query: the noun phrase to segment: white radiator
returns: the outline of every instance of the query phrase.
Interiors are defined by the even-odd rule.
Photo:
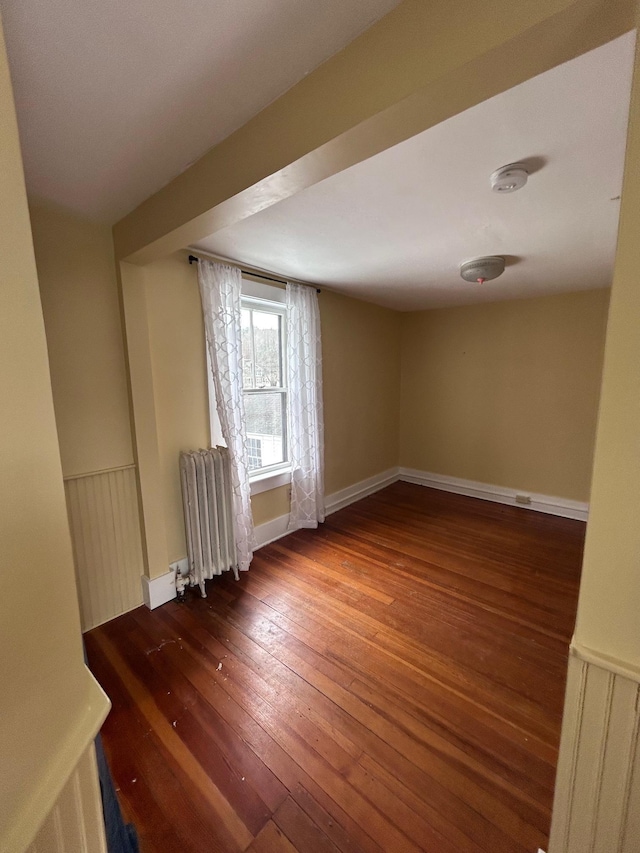
[[[204,581],[231,569],[238,580],[238,569],[234,535],[231,496],[231,481],[228,449],[220,447],[214,449],[184,452],[180,453],[180,469],[186,536],[189,564],[189,581],[192,586],[199,585],[202,597],[206,597]]]

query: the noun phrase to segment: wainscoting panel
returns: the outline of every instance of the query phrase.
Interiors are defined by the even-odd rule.
[[[82,757],[75,770],[62,791],[56,803],[26,853],[88,853],[107,853],[100,791],[94,745],[92,743]]]
[[[640,751],[638,747],[638,718],[639,674],[593,653],[572,648],[569,665],[563,728],[558,768],[549,853],[636,853],[640,848]]]
[[[66,479],[65,486],[80,603],[82,629],[86,631],[142,604],[141,576],[143,572],[143,563],[135,470],[134,465],[122,468]]]

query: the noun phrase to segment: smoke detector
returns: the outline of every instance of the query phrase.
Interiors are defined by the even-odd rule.
[[[502,167],[493,172],[490,179],[492,188],[494,192],[503,193],[508,193],[516,191],[524,186],[527,182],[529,173],[527,167],[522,163],[514,163]]]
[[[489,280],[495,279],[503,273],[505,268],[505,261],[504,257],[498,256],[486,256],[463,263],[460,267],[460,275],[465,281],[472,282],[476,282],[481,284]]]

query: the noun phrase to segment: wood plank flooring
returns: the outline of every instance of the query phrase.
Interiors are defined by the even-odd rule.
[[[90,666],[114,704],[103,730],[104,742],[125,815],[136,824],[144,853],[196,852],[305,853],[535,853],[548,839],[569,641],[574,623],[585,524],[400,483],[333,514],[318,531],[299,531],[256,552],[251,570],[237,582],[227,576],[209,582],[207,600],[193,594],[185,604],[170,603],[150,613],[144,606],[85,634]]]

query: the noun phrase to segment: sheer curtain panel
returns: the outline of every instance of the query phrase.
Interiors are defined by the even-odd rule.
[[[324,498],[324,442],[322,384],[322,366],[319,311],[316,291],[312,287],[288,283],[286,289],[287,321],[287,361],[289,396],[288,432],[291,467],[291,509],[289,526],[291,530],[303,527],[315,527],[325,519]]]
[[[250,501],[250,486],[247,462],[244,402],[242,390],[241,288],[241,272],[236,268],[199,259],[198,277],[204,317],[207,344],[216,399],[216,406],[223,437],[228,447],[230,459],[235,542],[238,556],[238,569],[242,571],[249,569],[254,547],[254,535]]]

